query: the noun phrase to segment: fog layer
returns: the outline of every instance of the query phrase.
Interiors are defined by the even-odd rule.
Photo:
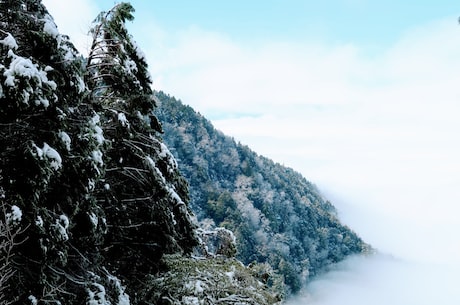
[[[458,282],[459,268],[451,265],[409,262],[382,255],[376,255],[367,257],[353,257],[343,262],[334,270],[318,278],[312,282],[302,296],[290,301],[287,305],[370,305],[431,305],[435,304],[449,305],[460,304],[460,296]]]

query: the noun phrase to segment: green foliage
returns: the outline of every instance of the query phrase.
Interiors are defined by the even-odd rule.
[[[100,165],[93,157],[101,147],[96,138],[88,135],[97,133],[97,125],[93,123],[94,111],[89,105],[87,90],[83,80],[81,59],[67,37],[59,34],[52,18],[39,1],[3,1],[0,5],[0,164],[0,187],[3,193],[1,200],[8,210],[14,207],[22,212],[21,227],[26,229],[17,237],[24,242],[13,248],[14,273],[6,293],[11,298],[7,301],[24,304],[30,295],[42,302],[56,300],[71,302],[86,294],[84,288],[76,282],[88,279],[86,268],[90,270],[94,261],[99,259],[97,249],[102,237],[103,227],[93,225],[92,219],[103,219],[103,214],[92,195],[92,186],[102,172]]]
[[[125,21],[133,20],[133,7],[128,3],[119,3],[107,12],[102,12],[94,21],[91,30],[93,40],[86,66],[87,71],[86,76],[94,101],[102,106],[113,108],[118,111],[135,114],[130,120],[139,120],[140,115],[148,117],[155,106],[151,88],[151,81],[146,61],[142,52],[126,29]],[[149,119],[154,127],[160,131],[160,126],[152,115]]]
[[[178,171],[177,162],[158,136],[161,127],[152,112],[156,106],[145,59],[126,29],[125,22],[132,19],[133,8],[128,3],[120,3],[109,11],[101,14],[95,21],[92,28],[93,38],[92,48],[87,62],[86,78],[92,91],[92,98],[96,106],[100,107],[101,123],[105,139],[109,146],[105,152],[106,174],[97,188],[100,201],[106,214],[107,222],[107,231],[104,242],[105,256],[111,262],[116,274],[126,282],[128,294],[134,295],[137,289],[139,279],[148,274],[155,273],[162,254],[181,252],[190,253],[197,242],[188,204],[188,194],[187,183]]]
[[[157,269],[162,253],[191,252],[197,241],[188,205],[187,183],[180,174],[175,160],[157,134],[162,129],[151,112],[156,107],[145,59],[124,27],[124,21],[132,19],[132,6],[122,3],[103,16],[95,26],[93,49],[86,65],[67,37],[59,34],[52,18],[39,0],[0,1],[0,203],[7,211],[14,209],[21,213],[20,226],[26,229],[16,234],[21,243],[14,246],[5,263],[8,276],[2,286],[2,300],[16,304],[77,304],[84,302],[91,304],[128,304],[128,292],[135,296],[140,277]],[[7,237],[2,231],[0,241],[1,246]],[[138,301],[134,296],[130,303],[136,305]]]
[[[219,194],[210,193],[210,197],[207,202],[207,205],[204,207],[207,214],[211,216],[211,217],[217,224],[221,225],[226,220],[230,218],[231,219],[238,216],[235,214],[237,209],[237,205],[235,201],[232,197],[230,193],[225,191]]]

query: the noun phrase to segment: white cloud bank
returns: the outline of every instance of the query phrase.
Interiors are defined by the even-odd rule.
[[[460,271],[458,268],[453,269],[446,266],[414,263],[393,259],[391,257],[378,256],[374,257],[354,257],[345,261],[335,270],[317,279],[308,287],[308,291],[302,296],[288,302],[287,305],[393,305],[431,305],[435,304],[452,305],[459,304],[460,298],[458,291],[458,282],[457,278]]]

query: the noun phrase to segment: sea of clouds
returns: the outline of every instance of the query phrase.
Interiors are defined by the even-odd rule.
[[[366,305],[370,304],[377,305],[429,305],[438,304],[449,305],[460,304],[460,295],[458,291],[458,276],[460,268],[430,263],[417,263],[383,255],[376,255],[369,257],[353,257],[340,264],[337,269],[326,274],[311,282],[306,291],[300,296],[288,302],[287,305]]]

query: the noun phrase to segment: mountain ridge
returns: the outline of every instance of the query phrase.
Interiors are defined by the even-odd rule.
[[[190,206],[202,226],[217,227],[222,226],[235,232],[237,239],[238,257],[245,265],[253,262],[268,263],[283,276],[291,292],[297,292],[307,281],[349,255],[368,252],[371,248],[365,243],[349,228],[341,224],[334,206],[324,198],[316,186],[296,171],[257,154],[248,147],[239,143],[215,128],[209,120],[179,100],[160,91],[155,93],[160,102],[155,113],[162,123],[164,131],[163,139],[179,162],[179,169],[188,181],[191,199]]]

